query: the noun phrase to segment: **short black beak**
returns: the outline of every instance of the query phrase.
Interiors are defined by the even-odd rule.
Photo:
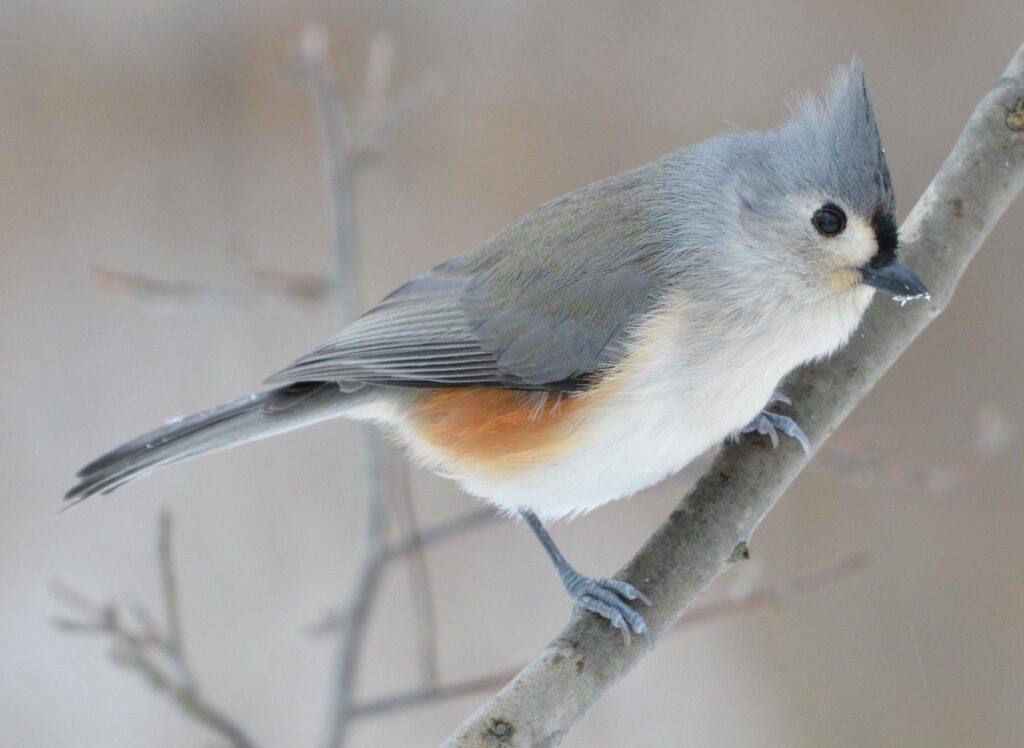
[[[907,267],[907,266],[896,260],[881,268],[873,268],[869,265],[860,268],[863,282],[875,288],[889,293],[895,301],[904,302],[919,299],[930,300],[930,294],[921,280]]]

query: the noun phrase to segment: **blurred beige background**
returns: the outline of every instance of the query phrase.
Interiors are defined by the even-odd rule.
[[[306,22],[322,22],[333,36],[336,67],[349,80],[360,81],[370,37],[385,30],[397,41],[399,82],[436,71],[447,89],[386,136],[384,158],[361,182],[359,214],[367,299],[376,299],[408,276],[473,246],[539,202],[730,127],[769,127],[780,119],[789,93],[819,86],[834,65],[862,55],[904,216],[937,169],[975,104],[1024,37],[1024,4],[866,0],[833,8],[808,0],[777,3],[369,1],[335,3],[6,0],[0,8],[0,415],[0,743],[9,746],[201,746],[213,741],[131,674],[110,665],[103,640],[57,634],[47,581],[61,578],[96,598],[133,596],[158,606],[154,541],[160,507],[174,510],[187,645],[206,691],[266,746],[313,746],[321,735],[333,645],[302,631],[349,592],[362,529],[354,432],[346,423],[325,425],[176,468],[54,517],[75,468],[101,451],[162,421],[251,391],[268,374],[332,333],[328,309],[272,296],[164,301],[116,293],[96,283],[91,265],[236,289],[245,287],[231,248],[243,247],[260,266],[312,274],[330,267],[318,138],[307,90],[283,73]],[[1018,201],[993,233],[951,305],[836,435],[835,448],[885,456],[859,471],[817,460],[778,506],[752,543],[753,561],[720,582],[713,594],[783,580],[861,551],[869,559],[863,571],[790,602],[696,625],[663,642],[569,737],[567,746],[1011,746],[1024,744],[1024,508],[1020,438],[979,463],[973,451],[979,411],[989,405],[1012,426],[1024,423],[1022,323],[1024,206]],[[540,550],[522,527],[503,521],[431,550],[429,560],[440,612],[442,673],[449,679],[512,667],[535,653],[565,621],[569,606]],[[693,472],[554,531],[567,555],[589,573],[611,573],[628,558],[682,494]],[[404,571],[390,573],[364,655],[363,695],[378,695],[415,681]],[[485,697],[477,695],[359,723],[353,746],[434,745]],[[418,514],[427,526],[474,506],[450,482],[414,471]]]

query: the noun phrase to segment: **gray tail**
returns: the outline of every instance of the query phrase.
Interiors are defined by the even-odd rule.
[[[128,482],[161,467],[214,451],[280,433],[343,414],[361,399],[362,392],[344,392],[334,382],[302,382],[256,394],[189,416],[174,420],[105,454],[83,467],[77,474],[79,482],[65,494],[65,500],[76,503],[97,493],[108,493]]]

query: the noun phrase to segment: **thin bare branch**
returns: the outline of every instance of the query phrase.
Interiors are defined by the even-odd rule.
[[[331,284],[322,277],[310,274],[301,274],[261,267],[250,262],[242,267],[249,281],[248,285],[237,288],[224,287],[187,280],[172,280],[139,273],[130,273],[98,266],[91,269],[99,287],[119,293],[132,295],[144,300],[179,302],[201,300],[234,304],[250,303],[264,296],[279,296],[292,301],[308,302],[320,302],[327,298],[331,290]]]
[[[948,494],[964,485],[1008,446],[1014,436],[1014,428],[1001,409],[987,404],[977,412],[975,429],[966,445],[952,454],[940,459],[930,459],[923,464],[916,464],[896,457],[900,452],[885,433],[845,433],[842,443],[831,444],[822,451],[822,464],[839,474],[851,479],[858,484],[886,489],[894,487],[912,489],[923,487],[936,494]]]
[[[260,267],[238,252],[250,285],[235,290],[187,280],[169,280],[104,268],[93,268],[98,282],[105,287],[151,299],[245,302],[269,292],[312,302],[330,297],[339,326],[350,322],[362,306],[355,204],[356,176],[376,147],[380,134],[440,87],[435,77],[403,89],[393,100],[388,100],[394,68],[394,43],[383,34],[371,42],[363,98],[357,102],[337,84],[328,65],[329,41],[324,29],[310,27],[301,41],[297,67],[311,87],[320,127],[332,241],[333,281]],[[328,746],[342,746],[350,719],[362,644],[385,564],[399,556],[390,552],[386,537],[388,501],[393,501],[408,536],[401,539],[412,582],[421,678],[428,686],[437,682],[436,637],[429,582],[404,471],[393,450],[383,444],[369,426],[360,427],[366,486],[367,524],[363,558],[341,629],[331,702]],[[185,654],[170,540],[170,519],[165,515],[161,522],[160,551],[166,632],[158,636],[156,623],[143,607],[129,604],[128,610],[142,634],[123,629],[117,608],[87,611],[85,599],[63,590],[64,599],[93,620],[58,619],[55,624],[67,631],[117,633],[116,661],[146,674],[155,685],[170,687],[144,655],[145,647],[155,647],[179,672],[181,693],[196,691]],[[189,707],[203,712],[202,702]]]
[[[51,593],[57,601],[76,611],[87,618],[99,620],[104,616],[104,607],[97,604],[81,593],[62,582],[55,580],[49,584]]]
[[[488,692],[505,684],[516,675],[518,669],[511,669],[505,672],[474,679],[469,679],[448,684],[415,689],[368,701],[358,706],[353,713],[358,717],[369,717],[434,702],[456,698],[475,693]]]
[[[380,563],[390,563],[409,554],[418,552],[438,542],[449,540],[486,525],[491,524],[499,517],[491,507],[480,507],[468,511],[452,519],[405,536],[386,545],[380,556]],[[348,625],[350,616],[347,610],[326,610],[319,621],[308,627],[307,632],[316,635],[334,632]]]
[[[235,301],[239,296],[237,291],[209,286],[188,280],[169,280],[136,273],[130,273],[102,267],[92,267],[92,274],[101,287],[121,293],[130,293],[145,298],[176,299],[186,299],[191,300],[202,296]]]
[[[730,595],[719,601],[694,606],[676,624],[674,633],[693,625],[720,618],[749,612],[757,608],[788,603],[792,598],[830,586],[862,569],[866,563],[865,555],[858,553],[849,556],[831,565],[740,594]],[[381,697],[359,704],[354,710],[354,716],[367,717],[476,693],[490,692],[507,683],[520,671],[521,667],[472,679],[410,690]]]
[[[59,630],[69,633],[100,634],[111,641],[110,657],[115,664],[138,673],[155,689],[165,694],[187,717],[220,735],[236,748],[255,748],[256,744],[240,727],[221,710],[204,698],[189,663],[185,658],[173,558],[170,515],[165,511],[160,516],[158,556],[166,621],[162,627],[151,613],[137,602],[127,603],[128,615],[135,619],[138,630],[132,629],[123,610],[114,602],[99,604],[64,584],[56,583],[51,585],[55,597],[73,610],[77,617],[56,617],[53,622]]]
[[[1021,46],[1002,77],[981,101],[946,161],[903,225],[904,255],[931,287],[933,302],[904,308],[880,298],[873,304],[849,346],[829,361],[797,371],[784,387],[794,402],[794,413],[816,450],[922,330],[946,307],[965,268],[1003,212],[1024,186],[1024,84],[1024,50]],[[691,602],[731,563],[738,548],[746,545],[759,523],[810,459],[796,444],[788,443],[773,451],[758,439],[725,446],[705,474],[618,576],[645,591],[654,603],[644,611],[647,624],[658,638],[668,632]],[[591,614],[577,614],[557,637],[503,689],[466,720],[443,744],[449,748],[471,748],[500,745],[555,746],[590,708],[649,651],[641,642],[624,647],[618,633]]]
[[[332,233],[335,286],[333,298],[336,322],[342,325],[352,321],[361,306],[360,272],[355,221],[355,171],[351,162],[352,108],[346,96],[333,80],[328,63],[329,40],[323,28],[311,27],[304,32],[300,52],[303,69],[309,83],[318,118],[328,198],[328,211]],[[351,720],[362,643],[383,568],[380,559],[386,530],[385,493],[384,489],[386,468],[382,445],[368,425],[359,425],[366,484],[364,491],[367,521],[362,557],[355,587],[346,606],[348,624],[340,631],[330,692],[325,747],[340,748],[344,743]]]
[[[419,81],[404,85],[398,92],[376,115],[361,122],[360,134],[357,143],[357,155],[360,164],[370,162],[378,152],[380,138],[390,129],[406,119],[409,115],[423,106],[425,102],[443,92],[445,85],[444,79],[439,74],[429,74]]]
[[[340,326],[351,322],[362,305],[355,204],[357,175],[362,164],[359,157],[372,146],[380,129],[375,122],[390,108],[385,98],[392,78],[394,47],[384,36],[372,43],[363,102],[356,102],[334,81],[328,61],[329,41],[326,32],[317,26],[306,29],[299,51],[300,66],[309,83],[318,117],[328,195],[334,265],[334,304],[336,321]],[[367,523],[363,556],[354,592],[345,608],[345,625],[340,629],[325,741],[326,748],[341,748],[354,714],[354,691],[357,680],[362,643],[386,561],[385,552],[388,500],[399,514],[405,512],[407,529],[415,530],[404,466],[393,449],[385,445],[369,425],[359,426],[364,466]],[[429,583],[422,553],[409,555],[422,677],[430,684],[436,679],[436,640]]]
[[[313,26],[305,30],[300,47],[301,68],[310,87],[317,114],[328,200],[328,214],[332,237],[332,254],[335,280],[333,299],[336,322],[346,324],[355,318],[362,306],[355,204],[356,193],[355,176],[351,156],[354,113],[349,98],[334,80],[328,61],[329,39],[324,28]]]
[[[182,631],[173,559],[172,538],[172,520],[169,512],[164,508],[160,513],[159,522],[158,551],[160,561],[161,583],[163,595],[164,612],[167,628],[167,646],[184,659]],[[141,609],[137,607],[150,629],[155,630],[155,620]]]
[[[420,548],[429,546],[435,543],[448,540],[468,532],[493,523],[498,519],[498,515],[493,508],[486,506],[470,510],[448,521],[440,523],[422,531],[415,537],[407,537],[388,546],[382,555],[389,560],[415,551]]]
[[[378,117],[387,104],[387,97],[392,84],[396,51],[394,40],[389,34],[379,33],[372,38],[369,48],[363,94],[359,109],[360,120],[368,121]]]
[[[720,600],[692,606],[676,624],[676,630],[698,623],[747,612],[765,606],[786,604],[794,597],[812,592],[834,584],[864,568],[867,562],[866,556],[860,552],[849,556],[831,565],[767,586],[757,588],[745,594],[728,596]]]
[[[362,557],[355,588],[349,599],[347,624],[341,631],[336,648],[335,663],[329,699],[328,728],[325,744],[329,748],[343,746],[354,715],[355,686],[358,677],[362,647],[373,604],[380,589],[380,579],[384,569],[380,556],[386,524],[384,497],[379,493],[384,480],[371,478],[380,474],[376,459],[379,453],[364,442],[364,452],[371,469],[366,501],[367,523]]]
[[[412,549],[404,557],[409,579],[417,646],[417,662],[421,685],[428,687],[437,685],[439,668],[438,664],[436,618],[433,601],[433,591],[417,519],[409,485],[407,470],[402,470],[397,479],[401,485],[394,502],[401,534],[412,543]],[[386,563],[389,559],[382,554],[381,561]]]

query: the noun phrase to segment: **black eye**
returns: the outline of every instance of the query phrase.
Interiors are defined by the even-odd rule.
[[[846,216],[842,209],[831,203],[827,203],[813,213],[812,222],[815,227],[822,235],[830,237],[842,233],[846,226]]]

